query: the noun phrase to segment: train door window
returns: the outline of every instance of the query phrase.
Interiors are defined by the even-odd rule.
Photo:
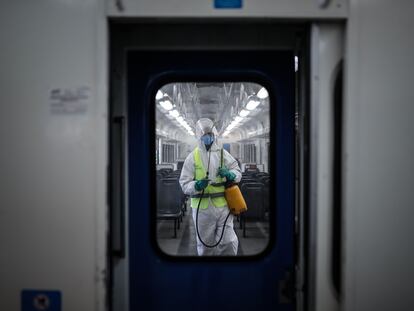
[[[271,105],[267,89],[258,83],[248,82],[176,82],[161,86],[154,94],[155,126],[155,145],[156,153],[163,163],[173,163],[173,169],[162,168],[158,165],[153,166],[156,171],[155,189],[156,217],[155,230],[157,245],[161,252],[170,256],[255,256],[263,253],[269,245],[270,219],[273,207],[270,203],[269,184],[273,181],[269,169],[268,151],[271,135],[270,113]],[[230,186],[238,185],[247,207],[247,211],[238,215],[231,214],[228,207],[232,201],[238,201],[241,197],[230,197]]]

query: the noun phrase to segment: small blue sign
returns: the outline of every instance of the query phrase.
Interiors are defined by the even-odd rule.
[[[22,290],[21,295],[21,311],[37,311],[41,310],[46,311],[61,311],[61,291],[41,290]]]
[[[214,0],[214,8],[219,9],[241,9],[242,7],[242,0]]]

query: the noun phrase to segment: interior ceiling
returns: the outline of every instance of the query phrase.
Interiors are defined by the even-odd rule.
[[[174,107],[187,122],[193,130],[198,119],[203,118],[209,118],[215,122],[217,129],[220,135],[224,130],[246,105],[249,99],[259,100],[262,103],[246,117],[238,128],[233,129],[232,133],[241,132],[250,132],[268,127],[269,111],[269,102],[268,98],[261,100],[256,95],[263,86],[255,83],[243,82],[231,83],[227,82],[201,83],[173,83],[165,85],[160,89],[164,95],[161,101],[169,99]],[[157,129],[163,130],[169,134],[175,133],[176,136],[183,133],[187,136],[187,131],[164,109],[157,103]],[[238,138],[246,138],[244,134]]]

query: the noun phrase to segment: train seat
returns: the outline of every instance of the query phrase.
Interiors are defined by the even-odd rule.
[[[243,237],[246,237],[246,220],[256,220],[263,221],[265,218],[265,207],[264,203],[265,199],[264,184],[257,182],[244,182],[241,187],[241,190],[247,205],[248,210],[241,215],[241,220],[243,228]]]
[[[174,220],[174,238],[178,237],[177,236],[177,228],[180,229],[180,220],[182,217],[183,212],[182,207],[183,206],[182,199],[182,193],[181,188],[177,179],[173,178],[164,178],[157,181],[157,220]]]

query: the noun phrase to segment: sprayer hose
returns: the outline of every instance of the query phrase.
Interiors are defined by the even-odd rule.
[[[198,227],[198,219],[199,209],[202,198],[204,194],[204,189],[203,189],[200,200],[199,200],[197,208],[196,219],[196,227],[197,235],[200,241],[205,247],[212,248],[216,247],[222,240],[223,239],[225,227],[228,219],[230,215],[230,211],[228,214],[223,225],[223,227],[220,239],[219,240],[216,244],[212,245],[209,245],[204,242],[201,238]]]
[[[224,232],[226,224],[231,212],[229,211],[228,215],[227,216],[223,225],[223,227],[220,239],[219,240],[216,244],[212,245],[209,245],[204,242],[201,238],[199,231],[198,224],[198,217],[200,204],[202,199],[203,199],[205,188],[202,191],[201,196],[198,203],[197,207],[196,218],[196,229],[197,235],[200,241],[205,247],[212,248],[216,247],[222,240],[224,235]],[[206,174],[206,178],[208,178],[209,173],[210,159],[211,153],[211,149],[209,149],[208,163],[207,168]]]

